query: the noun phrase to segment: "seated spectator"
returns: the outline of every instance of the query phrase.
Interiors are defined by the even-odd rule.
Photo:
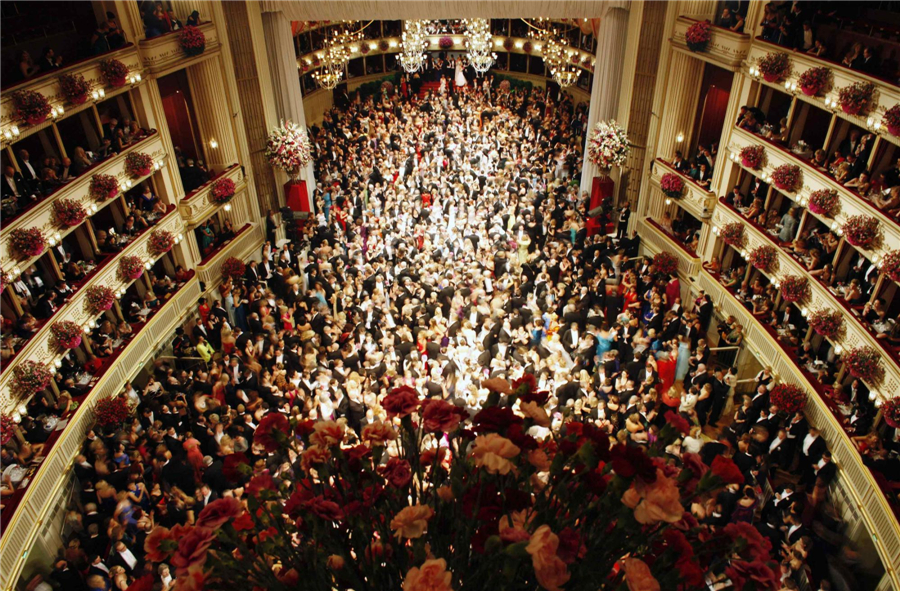
[[[730,7],[725,7],[719,20],[718,25],[720,26],[736,32],[743,32],[744,24],[744,17],[737,12],[733,12]]]
[[[83,148],[78,146],[73,150],[71,170],[75,177],[81,174],[86,170],[91,167],[93,163]]]
[[[852,45],[850,49],[844,57],[841,62],[842,65],[849,68],[854,68],[853,63],[859,63],[858,60],[862,58],[863,51],[863,47],[861,43],[857,42]]]
[[[874,55],[872,48],[867,46],[863,49],[862,54],[858,55],[852,62],[850,66],[852,69],[857,70],[870,75],[878,75],[880,68],[880,62]]]
[[[112,51],[123,47],[126,43],[126,39],[124,33],[117,23],[116,15],[112,12],[106,12],[107,22],[108,27],[107,32],[107,41]]]
[[[42,55],[38,65],[42,73],[53,71],[59,69],[62,61],[62,56],[57,56],[52,48],[46,47],[42,50]]]
[[[186,22],[186,26],[199,26],[201,23],[200,16],[198,11],[194,10],[190,15]]]
[[[40,72],[40,67],[36,64],[34,64],[33,60],[28,52],[23,50],[19,54],[17,59],[19,66],[20,79],[25,80],[34,76]]]
[[[827,53],[827,48],[820,39],[815,39],[813,46],[806,52],[812,55],[818,57],[826,57]]]
[[[108,22],[104,21],[99,23],[92,36],[90,42],[91,51],[93,55],[99,55],[110,51],[110,44],[107,37],[109,33],[109,27]]]

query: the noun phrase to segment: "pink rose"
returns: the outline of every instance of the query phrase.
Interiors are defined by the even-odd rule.
[[[625,493],[622,498],[622,503],[634,510],[635,519],[641,524],[653,524],[663,521],[670,523],[675,523],[681,520],[684,510],[681,504],[680,492],[675,481],[665,476],[662,470],[657,469],[657,478],[653,483],[648,484],[639,479],[635,480],[632,485]]]
[[[422,417],[425,431],[431,433],[441,432],[448,433],[456,429],[463,417],[464,411],[449,403],[443,400],[435,399],[422,402]]]
[[[144,547],[146,559],[150,561],[158,563],[167,560],[172,550],[167,550],[166,545],[174,547],[177,542],[168,527],[156,526],[150,532],[145,540]]]
[[[344,558],[338,555],[332,554],[327,559],[327,567],[333,570],[338,570],[342,569],[345,563]]]
[[[660,591],[660,586],[658,582],[652,575],[648,566],[644,561],[633,558],[626,558],[623,562],[623,567],[625,574],[625,578],[629,591]]]
[[[183,536],[178,539],[178,549],[172,558],[172,565],[175,566],[180,575],[184,571],[189,569],[202,567],[205,564],[207,556],[207,551],[215,538],[215,530],[206,527],[194,526]]]
[[[507,439],[495,433],[490,433],[476,437],[474,446],[470,456],[474,458],[476,467],[484,467],[489,473],[507,475],[513,468],[513,464],[508,460],[519,454],[520,448]]]
[[[404,507],[391,521],[390,526],[396,537],[401,538],[415,539],[421,537],[424,533],[427,527],[428,520],[433,516],[434,512],[432,508],[428,506],[418,505]]]
[[[361,432],[361,440],[365,443],[372,447],[383,447],[387,441],[397,439],[398,435],[395,429],[390,425],[379,421],[366,425]]]
[[[314,431],[310,437],[310,443],[325,448],[337,446],[342,443],[344,436],[344,428],[336,422],[332,421],[317,421],[314,426]]]
[[[379,470],[392,487],[398,488],[402,488],[408,485],[412,478],[412,472],[409,463],[405,460],[401,460],[397,458],[391,458],[386,465],[380,468]]]
[[[402,587],[403,591],[452,591],[451,583],[452,579],[452,573],[446,570],[446,561],[443,559],[429,559],[424,562],[421,567],[412,567],[407,573],[404,579]]]
[[[218,529],[225,523],[231,519],[239,516],[242,510],[241,503],[233,497],[225,497],[214,501],[205,506],[199,514],[196,524],[197,527],[204,527],[214,529]]]
[[[533,567],[539,584],[548,591],[561,591],[561,586],[565,584],[571,576],[564,561],[556,554],[559,546],[559,539],[547,525],[541,525],[532,535],[526,550],[532,557]]]
[[[536,425],[543,427],[548,427],[550,424],[550,419],[543,407],[534,402],[525,402],[520,404],[520,409],[526,418],[530,418],[534,421]]]
[[[513,511],[510,516],[505,515],[500,519],[499,526],[499,534],[501,539],[506,542],[515,543],[525,541],[531,537],[526,528],[530,525],[530,519],[528,518],[527,511]]]

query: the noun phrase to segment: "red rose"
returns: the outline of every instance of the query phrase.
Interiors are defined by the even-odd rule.
[[[215,530],[209,528],[198,526],[190,528],[178,541],[178,549],[172,557],[172,564],[180,572],[196,567],[202,566],[206,561],[207,551],[215,538]]]
[[[386,465],[378,469],[392,487],[398,488],[402,488],[407,486],[411,480],[412,476],[412,472],[409,463],[405,460],[401,460],[397,458],[391,458]]]
[[[665,418],[666,422],[676,428],[681,433],[685,435],[689,433],[690,429],[690,426],[687,420],[680,415],[670,410],[665,413]]]
[[[166,560],[172,550],[166,549],[167,543],[176,541],[174,536],[169,529],[161,526],[156,526],[146,537],[144,545],[145,555],[147,559],[153,562],[162,562]]]
[[[746,582],[751,581],[758,583],[753,585],[753,588],[762,589],[776,589],[780,587],[780,581],[778,576],[765,563],[760,561],[750,562],[735,560],[725,569],[725,574],[733,583],[735,589],[743,589]]]
[[[295,429],[295,434],[300,437],[305,437],[311,434],[314,430],[315,421],[309,419],[303,420],[297,422]]]
[[[493,406],[484,408],[473,417],[473,430],[477,433],[487,433],[491,432],[504,433],[510,424],[525,422],[522,418],[515,415],[511,409]]]
[[[284,510],[290,517],[295,518],[299,515],[304,506],[316,496],[312,489],[312,485],[308,479],[305,479],[299,483],[294,491],[285,503]]]
[[[723,530],[723,534],[733,543],[738,545],[742,556],[747,557],[751,560],[764,561],[769,559],[771,548],[771,544],[769,540],[761,535],[757,529],[748,523],[740,522],[728,524]]]
[[[586,552],[586,548],[581,542],[579,534],[569,527],[565,527],[558,535],[559,539],[559,545],[557,551],[557,555],[567,564],[573,564],[578,557],[583,557]]]
[[[630,446],[618,444],[611,449],[610,456],[614,472],[618,475],[627,479],[637,476],[646,483],[650,484],[655,482],[657,473],[655,464],[644,452],[641,448],[634,446]]]
[[[237,452],[225,456],[223,463],[223,473],[227,480],[236,484],[242,483],[245,477],[238,468],[242,465],[249,466],[249,459],[243,452]]]
[[[417,392],[413,389],[407,386],[402,386],[393,390],[383,399],[382,406],[391,418],[398,416],[402,418],[410,415],[417,410],[420,401]]]
[[[525,373],[522,377],[513,382],[513,388],[515,393],[521,397],[521,396],[534,393],[537,387],[537,381],[534,375],[530,373]]]
[[[606,478],[602,472],[606,464],[602,464],[595,470],[591,470],[584,473],[582,477],[587,485],[589,490],[596,496],[601,496],[605,490],[608,483]]]
[[[740,470],[732,460],[723,456],[719,455],[712,461],[711,470],[714,475],[719,477],[725,484],[743,484],[744,478]]]
[[[231,519],[237,517],[242,511],[241,503],[233,497],[225,497],[216,500],[205,506],[200,513],[197,519],[196,526],[214,529],[218,529],[225,523]]]
[[[512,441],[521,450],[525,452],[537,449],[539,444],[535,438],[525,433],[522,422],[517,422],[510,425],[506,433],[506,437]]]
[[[524,403],[527,402],[532,402],[542,407],[546,405],[551,394],[547,391],[534,391],[532,392],[527,392],[519,395],[519,399]]]
[[[246,486],[246,492],[254,497],[258,497],[260,492],[264,490],[269,490],[273,491],[277,490],[277,486],[269,472],[266,471],[261,474],[254,476]]]
[[[246,531],[254,529],[255,525],[253,521],[252,517],[249,512],[244,512],[232,522],[232,526],[234,527],[236,531]]]
[[[338,504],[332,501],[325,500],[322,496],[316,496],[304,505],[305,508],[322,519],[334,522],[340,520],[344,517],[343,512]]]
[[[690,453],[692,452],[684,452],[682,455],[683,468],[691,470],[693,479],[700,479],[709,469],[698,454]]]
[[[283,436],[290,432],[290,424],[288,418],[279,412],[268,412],[260,422],[253,436],[254,443],[260,444],[267,452],[271,453],[279,450],[279,433]]]
[[[424,428],[426,432],[433,433],[441,432],[448,433],[456,429],[461,421],[467,413],[463,410],[443,400],[437,399],[430,399],[422,402],[422,415]]]

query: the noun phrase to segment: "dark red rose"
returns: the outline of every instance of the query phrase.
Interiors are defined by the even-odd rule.
[[[269,412],[261,420],[253,436],[254,443],[261,445],[267,452],[271,453],[279,450],[278,433],[280,433],[284,436],[290,432],[290,424],[288,418],[279,412]]]
[[[498,519],[484,524],[479,527],[471,539],[472,549],[479,554],[484,554],[486,541],[490,537],[499,534],[499,528]]]
[[[690,430],[690,425],[687,420],[680,415],[670,410],[665,413],[665,419],[667,423],[671,425],[684,435],[688,434]]]
[[[407,461],[396,458],[391,458],[386,464],[378,469],[391,486],[398,488],[406,487],[412,479],[412,473],[410,465]]]
[[[536,377],[530,373],[525,373],[522,377],[513,382],[513,389],[516,394],[520,396],[530,394],[536,391],[537,385]]]
[[[522,402],[533,402],[540,406],[546,405],[550,397],[550,393],[547,391],[535,391],[535,392],[520,394],[519,397]]]
[[[480,486],[472,486],[463,494],[463,510],[466,517],[472,518],[474,517],[482,521],[494,521],[499,520],[503,513],[502,504],[502,498],[496,487],[491,484]],[[474,513],[476,506],[478,509],[478,514]]]
[[[484,408],[473,417],[473,430],[477,433],[487,433],[492,432],[503,434],[509,426],[514,423],[521,423],[525,420],[515,415],[511,409],[503,407],[492,406]]]
[[[728,524],[723,530],[723,534],[733,543],[737,545],[741,556],[749,558],[752,561],[765,561],[769,559],[771,548],[771,542],[766,538],[754,527],[748,523],[740,522]]]
[[[413,389],[407,386],[402,386],[391,391],[383,400],[382,406],[390,418],[397,416],[402,418],[410,415],[417,410],[420,402],[417,392]]]
[[[236,531],[246,531],[254,529],[255,525],[253,521],[252,517],[249,512],[245,512],[234,520],[232,524]]]
[[[321,518],[332,522],[341,520],[344,516],[343,512],[338,504],[332,501],[326,500],[322,496],[317,496],[305,503],[304,508]]]
[[[148,573],[137,579],[128,586],[126,591],[152,591],[154,584],[154,579],[152,574]]]
[[[533,504],[531,494],[516,488],[510,488],[505,489],[504,493],[505,501],[505,508],[511,511],[520,511],[531,508]]]
[[[731,459],[724,456],[718,455],[714,459],[711,466],[711,470],[714,475],[719,477],[725,484],[743,484],[744,478],[738,467]]]
[[[197,519],[196,526],[217,529],[229,520],[238,516],[242,510],[241,503],[236,499],[232,497],[226,497],[216,500],[206,505],[202,510]]]
[[[277,491],[277,486],[274,480],[267,470],[259,475],[254,476],[246,486],[246,492],[252,496],[257,497],[261,491],[266,490]]]
[[[510,425],[506,433],[506,437],[512,441],[515,445],[519,447],[522,452],[525,452],[537,449],[539,444],[535,438],[525,433],[523,423],[515,423]]]
[[[617,444],[610,451],[611,462],[614,472],[621,477],[628,479],[632,478],[636,476],[648,484],[656,481],[656,467],[651,458],[646,455],[642,449],[636,446],[630,446],[621,444]]]
[[[223,463],[223,473],[227,480],[234,484],[238,484],[244,481],[245,477],[238,468],[242,465],[249,466],[249,459],[243,452],[237,452],[225,456]]]
[[[696,454],[689,452],[684,452],[682,455],[683,469],[689,469],[692,473],[692,479],[700,479],[709,469],[698,454]]]
[[[360,444],[348,449],[344,451],[351,462],[358,462],[370,454],[371,450],[366,445]]]
[[[746,582],[751,581],[757,583],[752,585],[754,589],[776,589],[780,587],[780,582],[779,578],[772,569],[768,567],[765,563],[760,561],[748,562],[740,560],[734,560],[725,570],[725,574],[733,583],[735,589],[743,589]]]
[[[308,479],[304,479],[299,483],[294,491],[285,503],[283,511],[293,518],[295,518],[299,515],[306,503],[307,503],[316,496],[312,488],[312,484]]]
[[[198,567],[203,565],[206,561],[207,551],[214,540],[216,535],[214,530],[210,528],[196,526],[191,528],[182,536],[178,539],[178,548],[171,558],[171,564],[179,571],[183,571],[192,567]]]
[[[601,496],[606,489],[608,482],[606,477],[602,472],[605,466],[602,462],[597,469],[588,471],[582,475],[582,477],[591,492],[597,496]]]
[[[429,399],[422,402],[422,415],[424,430],[429,433],[436,433],[440,432],[447,433],[451,432],[458,427],[462,419],[467,416],[467,412],[463,409],[457,407],[443,400],[437,399]]]
[[[437,460],[439,463],[447,460],[450,453],[450,449],[443,447],[439,447],[437,448],[430,448],[423,451],[420,457],[420,464],[424,466],[429,467]]]
[[[567,526],[559,534],[559,544],[557,554],[566,564],[570,564],[574,563],[576,559],[583,556],[586,552],[586,548],[581,542],[579,534],[574,530]]]
[[[297,436],[305,438],[314,432],[315,421],[308,419],[305,420],[301,420],[296,423],[295,429],[295,433]]]

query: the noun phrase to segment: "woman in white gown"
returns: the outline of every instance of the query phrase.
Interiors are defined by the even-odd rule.
[[[462,58],[457,58],[455,65],[455,86],[459,88],[467,86],[467,80],[464,74],[464,67]]]

